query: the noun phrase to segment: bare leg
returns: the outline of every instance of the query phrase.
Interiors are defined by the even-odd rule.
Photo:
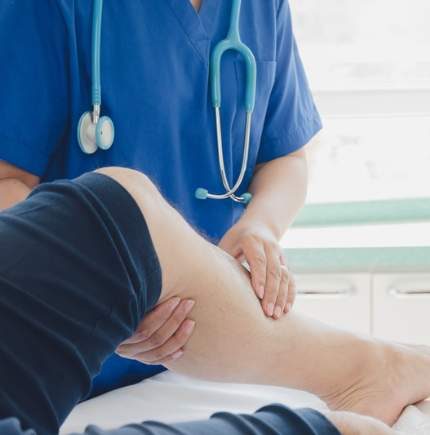
[[[426,398],[430,392],[430,358],[426,353],[405,347],[380,342],[335,329],[293,313],[276,322],[264,316],[251,288],[248,275],[232,258],[197,235],[165,201],[145,176],[133,171],[116,168],[107,168],[99,171],[114,178],[130,192],[140,207],[147,221],[163,271],[163,289],[160,302],[174,295],[197,300],[193,315],[196,322],[196,328],[183,359],[169,365],[173,370],[213,380],[260,383],[287,386],[309,391],[326,400],[331,408],[354,411],[379,418],[388,423],[394,423],[404,406]]]

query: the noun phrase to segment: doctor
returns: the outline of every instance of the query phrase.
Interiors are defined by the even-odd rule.
[[[216,44],[226,37],[231,22],[232,0],[104,0],[100,38],[101,115],[114,121],[107,129],[113,143],[87,153],[85,149],[87,137],[79,137],[82,114],[89,110],[94,117],[94,74],[93,15],[96,1],[64,0],[0,1],[0,208],[5,208],[26,198],[31,189],[41,182],[74,177],[102,166],[123,166],[143,171],[157,184],[163,194],[195,228],[236,258],[249,263],[255,292],[266,315],[277,319],[290,310],[295,298],[293,281],[289,276],[278,242],[304,203],[307,185],[307,168],[304,147],[321,128],[320,118],[313,102],[293,35],[288,0],[243,0],[239,17],[241,39],[252,51],[256,69],[255,94],[246,171],[235,196],[253,199],[246,205],[244,201],[201,199],[202,187],[213,193],[225,193],[219,168],[210,65],[211,54]],[[134,382],[160,371],[159,367],[144,366],[145,352],[157,347],[162,351],[178,331],[191,336],[190,322],[185,321],[194,301],[173,299],[160,306],[147,317],[129,343],[134,344],[133,356],[141,362],[114,356],[107,360],[100,375],[94,380],[93,395]],[[243,56],[235,51],[227,51],[222,57],[220,81],[222,88],[221,120],[223,149],[227,183],[234,185],[241,171],[244,149],[248,72]],[[181,357],[183,348],[164,355],[160,362]]]

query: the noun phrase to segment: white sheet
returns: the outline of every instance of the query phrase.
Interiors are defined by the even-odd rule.
[[[324,404],[315,396],[304,392],[276,387],[249,385],[212,383],[193,379],[178,375],[171,372],[165,372],[136,385],[120,389],[83,403],[76,407],[63,426],[61,433],[80,432],[90,423],[109,429],[129,423],[147,420],[157,420],[165,422],[173,422],[202,419],[209,417],[212,413],[222,410],[241,413],[254,411],[261,406],[271,403],[282,403],[292,407],[312,407],[316,409],[326,409]],[[417,407],[406,408],[395,428],[403,431],[407,435],[430,435],[430,403],[425,403]]]

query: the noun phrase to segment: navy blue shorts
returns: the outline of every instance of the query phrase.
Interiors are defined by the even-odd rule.
[[[130,336],[146,313],[157,303],[161,290],[161,270],[145,220],[131,196],[117,183],[105,175],[91,173],[72,181],[60,181],[38,187],[27,200],[0,214],[0,435],[36,433],[40,435],[56,434],[60,426],[75,405],[89,394],[92,379],[98,372],[104,360],[113,353],[119,343]],[[146,423],[106,432],[93,428],[87,431],[93,434],[269,434],[339,434],[321,414],[307,410],[295,412],[281,406],[271,406],[252,416],[217,415],[209,421],[174,425]]]

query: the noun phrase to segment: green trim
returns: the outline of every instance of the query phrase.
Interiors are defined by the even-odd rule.
[[[430,221],[430,198],[415,198],[411,199],[403,199],[360,202],[351,202],[327,204],[311,204],[304,207],[295,222],[293,226],[297,228],[302,227],[319,227],[342,226],[373,224],[396,223],[405,223]]]
[[[288,265],[294,273],[396,273],[409,272],[411,273],[430,272],[430,247],[396,247],[394,248],[331,248],[309,249],[286,249],[285,253],[288,261]]]

